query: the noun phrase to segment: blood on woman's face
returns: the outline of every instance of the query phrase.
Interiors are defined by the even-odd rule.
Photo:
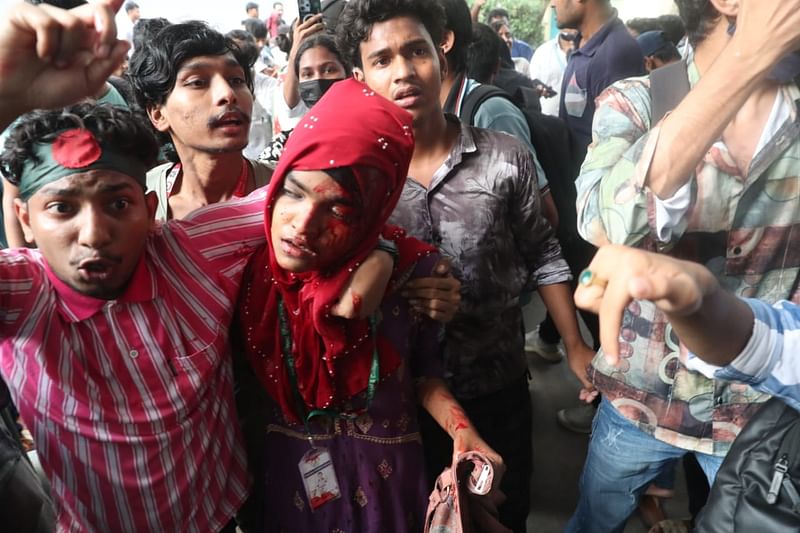
[[[346,190],[325,171],[292,171],[286,177],[274,203],[271,225],[271,244],[279,266],[291,272],[298,273],[330,269],[343,262],[354,250],[364,233],[359,224],[362,212],[355,193]]]

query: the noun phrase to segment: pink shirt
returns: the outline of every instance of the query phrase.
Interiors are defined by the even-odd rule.
[[[113,302],[80,295],[55,277],[37,250],[8,250],[0,252],[0,369],[23,419],[34,434],[42,464],[52,486],[60,531],[217,531],[229,521],[246,497],[249,481],[233,400],[233,383],[228,336],[242,271],[254,248],[264,243],[263,214],[264,190],[260,190],[241,200],[214,205],[194,212],[187,220],[166,223],[153,234],[126,293]]]

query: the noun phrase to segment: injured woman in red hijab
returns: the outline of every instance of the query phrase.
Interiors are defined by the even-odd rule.
[[[386,224],[401,195],[414,147],[411,116],[358,81],[350,80],[336,83],[294,130],[272,179],[268,193],[265,221],[269,245],[255,256],[247,272],[239,312],[240,333],[249,365],[266,394],[267,416],[255,429],[260,459],[253,461],[255,505],[262,514],[258,530],[308,532],[333,531],[361,532],[422,531],[431,484],[425,475],[423,448],[417,424],[417,409],[421,404],[454,439],[455,452],[479,451],[499,462],[503,462],[479,436],[441,379],[441,325],[412,310],[399,291],[408,280],[431,276],[439,257],[435,248],[404,235],[403,230]],[[395,242],[397,253],[394,272],[378,310],[370,318],[346,320],[332,315],[331,311],[352,273],[378,245],[379,239]]]

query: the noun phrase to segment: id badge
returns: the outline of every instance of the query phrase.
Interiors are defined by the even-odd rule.
[[[309,504],[313,511],[331,501],[338,499],[341,495],[332,460],[328,451],[323,448],[315,448],[308,451],[302,458],[298,466],[300,471]]]

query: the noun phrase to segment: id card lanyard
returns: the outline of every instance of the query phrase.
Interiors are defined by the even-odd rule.
[[[293,354],[293,342],[284,304],[283,299],[279,297],[278,304],[280,331],[283,355],[286,361],[287,371],[297,403],[297,407],[299,414],[303,420],[310,444],[314,447],[309,424],[310,420],[317,416],[327,416],[333,418],[355,419],[360,413],[352,413],[344,412],[334,409],[314,409],[306,413],[305,404],[299,389],[297,376]],[[370,374],[367,389],[367,399],[364,411],[368,410],[372,403],[380,376],[380,366],[377,341],[377,317],[373,314],[369,319],[373,343],[373,353]]]
[[[328,416],[332,418],[355,418],[358,414],[346,413],[332,409],[314,409],[306,414],[305,403],[299,388],[293,353],[293,343],[283,300],[280,296],[278,300],[279,321],[282,353],[286,361],[288,374],[296,400],[298,412],[303,421],[311,449],[303,455],[298,465],[308,501],[312,512],[327,503],[340,497],[341,493],[331,456],[327,449],[317,446],[313,439],[309,423],[314,416]],[[370,327],[374,342],[372,362],[367,391],[367,402],[365,410],[369,408],[373,400],[380,374],[377,341],[377,320],[374,315],[370,319]]]

